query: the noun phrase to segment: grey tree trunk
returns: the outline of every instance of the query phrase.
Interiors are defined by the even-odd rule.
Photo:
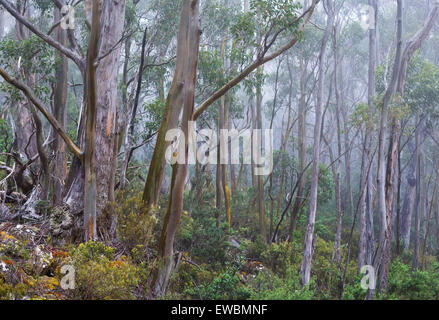
[[[401,212],[400,227],[400,233],[403,243],[403,247],[405,250],[409,250],[410,244],[410,231],[411,227],[412,215],[414,207],[416,195],[416,168],[417,158],[415,152],[415,145],[411,140],[408,144],[409,151],[411,155],[411,158],[406,177],[407,184],[406,189],[405,195]]]
[[[299,172],[303,172],[305,168],[306,164],[306,128],[306,85],[307,67],[307,63],[300,59],[300,68],[301,72],[300,79],[300,98],[298,108],[298,146],[299,168]],[[293,233],[295,229],[297,219],[303,200],[306,181],[306,174],[302,174],[298,183],[297,193],[291,214],[290,227],[289,231],[290,239],[291,241],[293,238]]]
[[[317,97],[315,116],[314,138],[313,155],[313,164],[311,180],[310,201],[310,206],[306,231],[305,238],[303,260],[302,259],[301,269],[302,285],[307,286],[310,281],[312,258],[313,254],[314,232],[314,227],[316,218],[317,204],[318,179],[319,175],[320,145],[321,135],[322,113],[323,86],[325,73],[324,72],[324,63],[326,56],[327,43],[329,39],[332,28],[334,18],[333,9],[333,3],[331,0],[327,0],[327,22],[324,36],[322,40],[319,58],[318,78]]]
[[[57,81],[55,85],[54,93],[53,114],[60,125],[64,130],[66,121],[67,114],[66,101],[67,103],[68,67],[68,58],[64,55],[57,52],[57,57],[58,61],[56,69],[56,76]],[[53,173],[52,184],[53,192],[52,203],[55,205],[60,205],[63,200],[63,195],[67,168],[65,144],[61,137],[54,132],[53,137],[55,140],[53,144],[53,151],[55,155],[53,161]],[[55,29],[56,36],[56,40],[66,46],[67,44],[67,36],[66,31],[59,27]],[[60,9],[56,7],[54,9],[54,18],[55,22],[59,21],[61,17]]]

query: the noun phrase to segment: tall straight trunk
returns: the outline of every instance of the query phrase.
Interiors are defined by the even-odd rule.
[[[401,183],[402,179],[401,156],[401,143],[399,140],[398,144],[397,165],[398,170],[397,171],[397,177],[395,178],[397,185],[396,197],[397,196],[396,202],[395,223],[396,230],[395,234],[396,244],[396,254],[399,255],[401,250],[400,249],[400,230],[401,208]],[[400,140],[402,136],[402,134],[401,133],[400,136]]]
[[[64,55],[57,52],[56,54],[58,61],[56,68],[55,75],[57,81],[55,85],[54,91],[53,114],[60,125],[64,130],[66,121],[67,114],[66,101],[67,103],[68,70],[68,58]],[[54,133],[52,138],[56,140],[52,144],[54,153],[52,186],[53,192],[52,201],[53,205],[60,205],[63,200],[64,187],[67,171],[66,147],[64,142],[58,134]],[[57,27],[55,31],[56,35],[56,40],[66,46],[67,44],[67,32],[60,27]],[[54,9],[54,18],[55,22],[59,21],[61,17],[60,9],[56,7]]]
[[[125,142],[124,158],[123,163],[121,168],[120,179],[120,188],[121,190],[125,189],[126,183],[126,175],[128,168],[129,163],[131,159],[133,153],[133,149],[135,141],[134,133],[135,125],[135,120],[137,112],[140,96],[142,86],[143,72],[145,60],[145,55],[147,36],[147,32],[148,28],[145,28],[143,35],[141,51],[141,60],[139,66],[137,74],[137,83],[135,96],[132,108],[130,112],[130,118],[127,127],[123,129],[126,131]],[[130,102],[126,101],[127,107],[129,107]],[[130,55],[129,54],[126,47],[126,55]],[[132,46],[128,45],[128,50]],[[126,61],[127,66],[128,61]],[[125,76],[125,69],[124,74]]]
[[[422,257],[421,269],[425,268],[425,262],[427,247],[427,242],[431,227],[432,209],[433,211],[434,203],[434,199],[437,198],[438,180],[439,177],[438,172],[439,166],[435,166],[436,175],[434,183],[432,196],[431,198],[430,205],[428,210],[428,214],[426,218],[426,228],[423,242]],[[428,203],[428,197],[426,194],[426,200]]]
[[[259,227],[260,233],[264,241],[268,242],[266,227],[265,211],[264,188],[264,180],[262,175],[256,176],[257,186],[257,209],[259,221]],[[259,130],[260,134],[258,134],[256,138],[258,141],[258,147],[261,148],[262,146],[262,88],[259,84],[256,89],[256,125],[255,129]],[[261,156],[261,151],[257,151],[257,157]],[[261,163],[260,159],[256,158],[256,162],[259,164]],[[258,69],[258,71],[262,76],[262,68]],[[256,152],[253,148],[252,153]]]
[[[323,89],[325,72],[324,71],[324,65],[326,54],[327,43],[329,39],[332,28],[334,18],[333,5],[333,1],[328,0],[326,1],[327,15],[327,22],[324,36],[322,40],[319,58],[318,76],[317,95],[315,113],[314,140],[313,153],[313,164],[311,180],[310,199],[310,206],[305,237],[304,250],[303,258],[301,268],[301,281],[303,286],[307,286],[310,281],[312,258],[313,254],[314,232],[314,227],[316,218],[317,204],[317,198],[319,171],[320,149],[322,118],[322,109]]]
[[[228,179],[228,173],[227,169],[228,165],[226,164],[221,164],[222,170],[221,169],[222,179],[222,183],[224,198],[224,206],[226,218],[230,227],[231,227],[232,220],[231,211],[231,200],[230,189]],[[229,129],[228,125],[229,123],[229,98],[226,94],[224,97],[224,103],[223,114],[224,122],[223,124],[225,129]]]
[[[397,13],[397,50],[390,84],[385,93],[382,104],[379,139],[378,156],[378,208],[380,215],[380,224],[381,222],[380,235],[379,250],[375,260],[376,269],[378,272],[378,288],[385,290],[387,286],[387,281],[390,262],[390,248],[391,226],[391,209],[388,213],[389,206],[389,202],[387,197],[390,193],[388,188],[386,188],[386,183],[391,175],[386,175],[385,158],[385,143],[388,121],[388,107],[396,89],[399,74],[402,51],[402,33],[403,5],[402,0],[398,0]]]
[[[268,242],[271,243],[273,233],[274,229],[274,205],[275,199],[272,193],[273,183],[273,176],[274,175],[270,174],[269,179],[270,183],[269,185],[269,189],[268,193],[270,198],[270,223],[268,237]],[[273,127],[274,118],[276,113],[277,100],[278,94],[279,72],[282,63],[282,59],[278,63],[276,70],[275,81],[274,96],[270,124],[270,129],[274,128]],[[283,190],[282,189],[283,187],[284,169],[282,169],[280,186],[279,193],[280,197],[282,197]],[[283,142],[281,146],[281,152],[285,151],[284,150]],[[287,132],[289,125],[290,117],[289,116],[287,126]],[[291,83],[290,85],[290,98],[291,100]],[[283,157],[283,153],[280,153],[281,157]],[[285,138],[281,139],[285,141]],[[279,207],[278,210],[279,212]]]
[[[102,5],[102,1],[93,1],[92,7],[91,30],[88,47],[86,73],[87,99],[85,134],[85,143],[84,166],[85,175],[84,202],[84,237],[85,241],[94,240],[97,238],[96,231],[97,205],[96,207],[97,185],[95,167],[95,150],[96,128],[98,97],[96,67],[95,63],[99,53],[99,43],[101,35],[101,25]]]
[[[219,143],[217,146],[217,156],[216,179],[216,206],[218,210],[217,222],[219,226],[222,219],[221,212],[223,205],[223,195],[225,199],[224,175],[225,176],[224,170],[226,169],[224,165],[221,164],[221,147]],[[225,129],[225,96],[220,98],[219,110],[219,114],[217,126],[217,133],[219,138],[222,129]],[[224,58],[226,41],[225,36],[222,41],[221,48],[221,58],[224,62]],[[222,71],[224,74],[224,69]]]
[[[256,109],[255,98],[253,90],[251,91],[249,98],[249,105],[251,120],[251,124],[252,128],[256,128],[257,127],[256,120]],[[252,186],[254,190],[254,192],[257,192],[257,187],[258,189],[257,182],[257,176],[254,174],[255,170],[255,164],[253,152],[251,154],[251,160],[252,158],[251,165],[251,176]],[[254,132],[252,130],[252,137],[251,141],[252,149],[253,151],[253,136]]]
[[[412,265],[413,269],[417,269],[419,266],[419,257],[420,245],[422,240],[421,233],[421,224],[422,218],[424,214],[424,202],[425,193],[423,180],[424,172],[424,157],[423,152],[424,136],[423,120],[421,120],[415,134],[416,136],[416,194],[415,217],[414,244],[413,247],[413,258]]]
[[[179,35],[178,40],[177,63],[176,71],[174,75],[174,81],[177,91],[170,91],[167,101],[167,105],[172,108],[181,110],[183,108],[182,124],[181,129],[185,137],[188,137],[189,131],[189,123],[193,118],[195,85],[196,87],[199,44],[200,35],[199,24],[199,0],[184,0],[181,13]],[[159,252],[160,264],[159,268],[155,269],[150,286],[150,295],[154,298],[162,296],[165,293],[170,276],[175,266],[173,252],[174,238],[181,218],[183,207],[183,192],[188,169],[188,139],[185,139],[184,144],[185,160],[185,164],[177,164],[173,165],[171,188],[167,211],[165,217],[159,244]],[[164,122],[168,121],[164,118]],[[177,97],[173,96],[175,93]]]
[[[237,180],[236,173],[235,174],[236,169],[235,165],[231,163],[231,154],[232,150],[231,149],[231,144],[229,147],[229,157],[230,163],[229,167],[230,171],[230,178],[231,192],[231,196],[233,196],[236,194],[238,186],[237,184]],[[229,119],[228,128],[231,129],[233,128],[232,124],[232,120],[230,117],[230,113],[229,115]],[[230,108],[230,105],[227,107]]]
[[[333,171],[336,184],[336,200],[337,222],[335,241],[334,244],[335,260],[340,267],[341,253],[341,240],[342,226],[344,211],[343,209],[346,209],[346,204],[342,208],[341,179],[341,169],[342,163],[341,159],[342,155],[341,138],[341,127],[340,122],[341,114],[344,110],[344,105],[340,90],[340,86],[342,86],[342,81],[339,81],[339,74],[341,79],[342,70],[341,61],[339,61],[339,52],[337,42],[338,31],[336,27],[334,27],[333,40],[334,62],[334,83],[336,99],[336,118],[337,140],[337,145],[338,159],[336,165],[335,162]],[[348,146],[346,142],[348,138],[345,134],[345,158],[346,178],[345,183],[346,187],[345,198],[350,198],[350,164],[347,163],[350,162],[349,152],[347,150]],[[331,158],[331,164],[335,161],[333,155]],[[345,122],[345,131],[347,135],[346,120]]]
[[[217,149],[217,155],[216,178],[215,180],[216,184],[216,199],[217,217],[217,225],[220,225],[222,218],[222,214],[221,214],[223,206],[223,170],[224,166],[221,163],[221,151],[220,144],[218,144]],[[218,136],[220,136],[221,130],[224,126],[224,97],[222,97],[219,109],[218,128]]]
[[[37,144],[34,129],[31,111],[30,110],[31,106],[27,100],[17,101],[16,114],[16,138],[15,136],[18,151],[23,158],[29,158],[37,154]],[[15,33],[18,41],[23,41],[29,38],[29,30],[17,20],[15,27]],[[28,7],[23,7],[23,1],[16,1],[17,10],[23,13],[23,15],[29,18],[29,12]]]
[[[307,65],[301,58],[300,60],[300,68],[301,72],[300,79],[300,98],[298,108],[298,148],[299,168],[299,172],[303,172],[305,168],[306,164],[306,106],[306,87]],[[291,217],[289,229],[290,239],[292,239],[292,233],[294,232],[297,219],[300,208],[304,199],[304,193],[306,181],[306,174],[303,174],[299,179],[296,198],[291,213]]]
[[[178,38],[178,46],[177,51],[180,52],[180,59],[177,63],[172,84],[167,97],[162,121],[158,131],[157,138],[148,173],[143,195],[143,200],[146,208],[156,207],[158,202],[161,184],[164,177],[166,163],[165,156],[165,152],[170,143],[165,140],[167,130],[176,128],[182,109],[174,106],[182,106],[183,92],[184,92],[182,84],[183,84],[185,64],[182,55],[184,48],[186,35],[179,31],[179,37],[183,37],[183,39]],[[184,27],[185,21],[181,20],[180,23],[180,31]]]
[[[100,214],[102,210],[108,202],[114,202],[114,194],[116,167],[115,139],[118,137],[118,84],[119,64],[121,44],[116,45],[122,37],[125,18],[125,0],[107,1],[103,7],[102,18],[102,32],[100,46],[100,55],[107,55],[99,61],[99,65],[96,72],[98,86],[97,91],[96,143],[96,153],[95,151],[97,186],[97,213]]]
[[[411,227],[412,215],[414,207],[416,195],[416,168],[417,158],[415,152],[415,145],[411,140],[408,144],[410,158],[410,162],[407,170],[406,178],[407,184],[401,212],[400,217],[400,235],[402,239],[403,247],[405,250],[409,250],[410,244],[410,231]]]

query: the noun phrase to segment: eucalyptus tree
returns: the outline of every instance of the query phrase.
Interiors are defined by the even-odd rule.
[[[310,201],[308,220],[305,237],[303,258],[301,266],[301,281],[303,286],[309,285],[311,273],[311,268],[313,252],[313,247],[315,243],[314,227],[316,218],[317,204],[317,196],[319,173],[320,145],[321,137],[323,96],[324,84],[324,62],[326,58],[326,54],[327,44],[332,31],[334,18],[334,4],[331,0],[327,0],[324,4],[327,15],[326,27],[322,41],[319,55],[318,78],[315,112],[314,136],[313,151],[313,163],[311,180]]]
[[[76,156],[76,166],[72,166],[75,178],[67,195],[66,201],[76,211],[84,210],[84,233],[85,239],[96,239],[96,218],[108,202],[114,200],[114,189],[117,153],[115,148],[117,109],[118,67],[119,63],[120,41],[122,37],[125,14],[125,1],[112,1],[103,5],[102,1],[86,1],[84,8],[85,16],[85,23],[90,30],[86,56],[82,51],[75,36],[75,30],[71,29],[67,30],[70,48],[39,29],[12,4],[6,0],[2,0],[0,3],[18,22],[44,41],[74,62],[82,75],[84,83],[84,105],[86,109],[80,121],[84,121],[83,130],[80,135],[79,146],[70,139],[56,119],[49,113],[47,108],[37,99],[32,89],[21,82],[11,77],[2,69],[1,74],[7,81],[21,90],[43,114],[49,121],[53,127],[63,138],[69,148]],[[53,3],[59,9],[66,5],[65,1],[60,0]]]

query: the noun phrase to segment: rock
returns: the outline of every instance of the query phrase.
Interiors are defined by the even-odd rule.
[[[2,220],[6,220],[11,214],[9,209],[5,204],[1,203],[0,206],[0,221]]]
[[[66,243],[70,242],[72,238],[74,223],[74,218],[67,207],[63,206],[53,208],[49,221],[49,231],[52,237],[53,244],[62,246]]]

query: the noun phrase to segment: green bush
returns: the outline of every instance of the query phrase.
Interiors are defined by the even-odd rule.
[[[142,250],[142,248],[146,248],[152,241],[152,233],[156,222],[156,218],[153,210],[146,212],[142,199],[142,193],[140,192],[130,194],[126,194],[121,198],[125,199],[119,204],[115,204],[115,212],[118,217],[118,224],[117,226],[118,236],[120,240],[130,252],[134,249],[137,251]]]
[[[296,270],[291,267],[289,267],[285,278],[281,278],[268,270],[260,271],[257,276],[249,281],[249,285],[252,289],[253,295],[252,293],[251,299],[266,300],[311,300],[315,296],[314,283],[312,280],[308,287],[302,288],[300,281],[300,275]]]
[[[388,293],[388,298],[393,298],[413,300],[439,299],[439,264],[435,263],[430,270],[419,270],[411,271],[409,266],[403,263],[397,258],[391,265],[389,274]]]
[[[198,289],[192,288],[186,291],[186,293],[197,298],[209,300],[241,300],[250,299],[252,292],[242,284],[238,276],[234,270],[229,270],[221,273],[210,282],[202,285]]]
[[[99,242],[90,242],[81,244],[71,252],[71,258],[75,271],[75,288],[72,293],[75,299],[105,300],[110,299],[134,299],[135,297],[133,293],[139,281],[137,268],[130,264],[126,257],[123,256],[118,259],[115,258],[115,250]]]
[[[181,244],[187,244],[180,247],[181,251],[188,251],[194,260],[204,263],[208,263],[214,266],[220,267],[224,262],[226,258],[226,250],[228,246],[229,227],[228,227],[227,223],[218,224],[215,213],[215,208],[209,209],[205,209],[201,210],[197,209],[193,209],[191,218],[187,217],[186,219],[188,224],[186,230],[183,229],[179,234],[178,240],[185,239]],[[188,247],[190,234],[191,236],[190,247]],[[192,232],[189,231],[188,227],[192,227]]]
[[[275,273],[281,277],[286,277],[287,269],[292,265],[292,260],[293,244],[289,242],[285,241],[286,242],[280,242],[279,244],[273,243],[266,247],[266,249],[262,252],[261,257],[261,261],[264,265],[264,266],[268,267]]]

